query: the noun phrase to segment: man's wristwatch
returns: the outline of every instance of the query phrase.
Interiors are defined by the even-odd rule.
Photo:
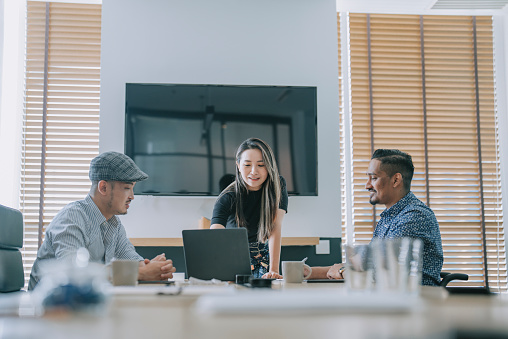
[[[345,268],[343,265],[342,267],[340,267],[338,271],[342,278],[344,278],[344,274]]]

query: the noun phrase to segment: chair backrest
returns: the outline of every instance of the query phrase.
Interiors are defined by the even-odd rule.
[[[20,249],[23,245],[23,218],[20,211],[1,205],[0,206],[0,292],[12,292],[21,290],[24,285],[24,279],[23,264]]]
[[[469,277],[467,274],[459,273],[455,273],[443,272],[444,271],[440,272],[440,276],[442,279],[440,283],[440,286],[445,287],[449,284],[448,283],[454,280],[462,280],[467,281]]]

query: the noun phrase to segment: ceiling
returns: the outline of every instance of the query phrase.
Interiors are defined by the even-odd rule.
[[[508,0],[336,0],[337,6],[337,11],[342,12],[380,13],[427,14],[449,14],[478,15],[487,15],[504,14]],[[451,7],[451,9],[443,9],[442,6]],[[434,7],[441,7],[440,9],[432,8]]]

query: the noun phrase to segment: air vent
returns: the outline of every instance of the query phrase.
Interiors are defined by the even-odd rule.
[[[437,0],[431,9],[467,9],[471,10],[492,9],[502,9],[507,3],[508,5],[508,0]]]

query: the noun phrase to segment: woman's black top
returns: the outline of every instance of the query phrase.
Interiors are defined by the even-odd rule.
[[[211,224],[219,224],[224,226],[227,228],[237,228],[236,217],[236,201],[234,192],[227,192],[218,198],[215,204],[212,217]],[[261,199],[262,191],[261,189],[257,191],[249,191],[243,203],[243,208],[245,219],[246,217],[249,242],[257,242],[257,235],[259,226],[261,205]],[[280,175],[281,191],[281,200],[279,205],[279,209],[284,209],[287,214],[288,204],[288,196],[285,179]]]

